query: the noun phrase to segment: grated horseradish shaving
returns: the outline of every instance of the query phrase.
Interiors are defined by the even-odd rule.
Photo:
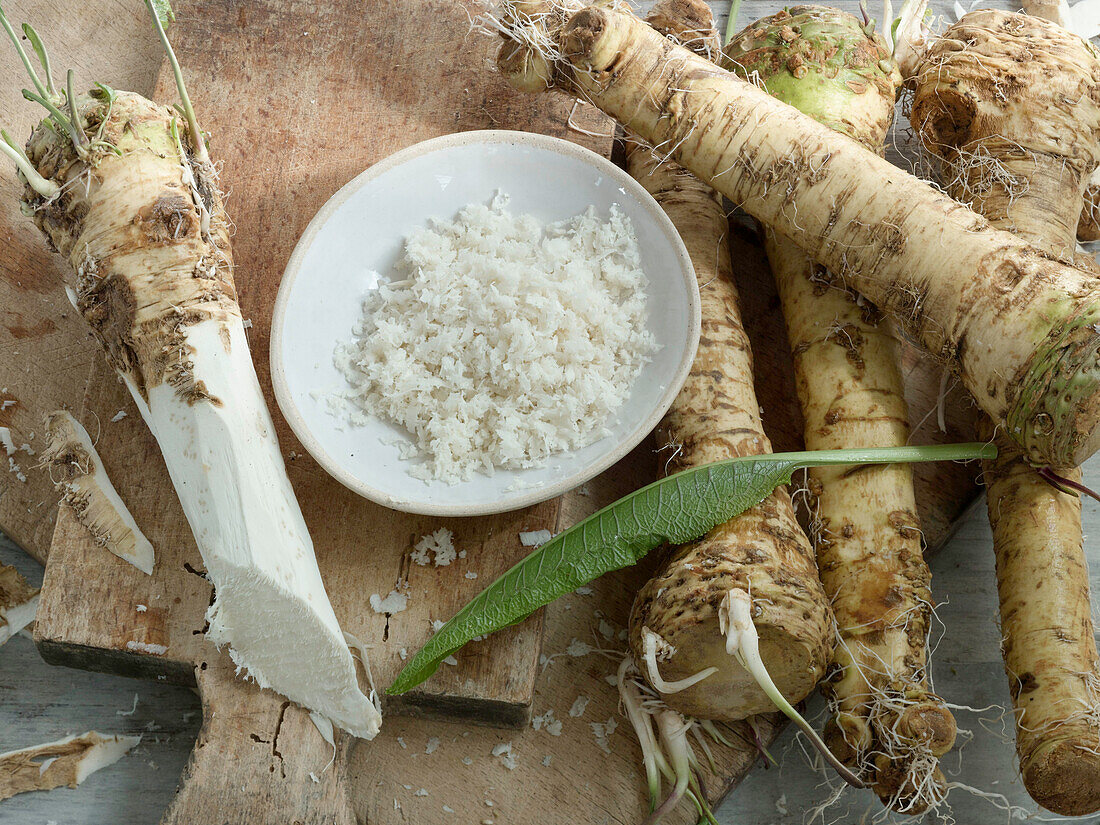
[[[413,477],[457,483],[499,467],[513,469],[543,467],[551,456],[584,447],[607,434],[606,422],[621,407],[656,343],[646,324],[646,282],[633,225],[616,204],[603,219],[592,208],[571,219],[546,226],[532,216],[509,213],[507,196],[499,193],[489,205],[470,204],[453,221],[437,220],[409,235],[392,279],[369,294],[351,341],[336,348],[333,359],[351,386],[334,399],[333,409],[359,425],[374,417],[403,426],[414,438],[403,446],[403,457],[424,459],[408,470]]]

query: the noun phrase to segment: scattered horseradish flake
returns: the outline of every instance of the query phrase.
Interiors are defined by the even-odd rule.
[[[387,596],[383,597],[376,593],[370,595],[369,600],[370,605],[375,612],[381,614],[392,614],[404,611],[407,607],[408,597],[407,595],[400,593],[396,590],[392,590]]]
[[[555,711],[551,708],[541,715],[532,717],[532,728],[537,731],[544,729],[552,736],[560,736],[562,731],[562,721],[555,718]]]
[[[492,750],[492,755],[501,759],[502,764],[509,770],[514,770],[517,764],[517,760],[512,748],[512,742],[495,745]]]
[[[581,695],[577,697],[569,711],[569,716],[575,718],[583,715],[590,701],[589,697]]]
[[[126,649],[132,651],[145,653],[153,655],[164,655],[168,650],[167,646],[160,644],[131,640],[126,642]]]
[[[526,532],[520,532],[519,537],[520,541],[523,546],[532,547],[538,546],[548,541],[553,537],[552,533],[548,530],[541,530]]]
[[[571,657],[579,657],[584,656],[596,651],[596,648],[578,639],[573,638],[568,646],[565,653]]]
[[[497,194],[489,205],[471,203],[452,220],[438,219],[410,233],[390,279],[369,294],[350,341],[337,346],[333,360],[350,385],[334,398],[333,410],[360,425],[375,417],[408,430],[413,441],[401,445],[403,457],[421,459],[408,471],[416,478],[457,483],[495,470],[543,467],[552,456],[584,447],[609,433],[605,423],[622,405],[656,344],[646,325],[646,283],[633,226],[617,205],[601,216],[593,207],[570,219],[546,226],[532,216],[511,214],[506,194]]]
[[[446,528],[440,528],[435,531],[422,537],[414,546],[410,558],[417,564],[423,566],[429,564],[433,553],[435,566],[448,566],[458,555],[453,543],[453,532]]]
[[[595,722],[589,723],[592,730],[598,746],[606,753],[611,754],[609,739],[616,729],[618,724],[614,717],[609,717],[606,722]]]

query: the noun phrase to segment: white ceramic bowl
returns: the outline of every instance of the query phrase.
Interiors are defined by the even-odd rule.
[[[700,326],[699,292],[688,253],[669,219],[643,187],[606,159],[573,143],[541,135],[509,131],[475,131],[420,142],[377,163],[340,189],[312,219],[290,258],[275,304],[270,353],[273,385],[280,408],[305,448],[334,478],[366,498],[397,510],[441,516],[470,516],[509,511],[550,499],[591,479],[628,453],[656,426],[685,381],[696,351]],[[453,485],[440,481],[425,482],[408,474],[412,460],[400,458],[398,440],[411,438],[405,430],[380,420],[354,427],[331,414],[325,396],[349,386],[332,362],[336,343],[349,341],[367,291],[377,286],[369,272],[388,273],[401,253],[404,237],[432,217],[451,219],[466,204],[489,201],[499,189],[510,196],[510,209],[548,222],[570,218],[593,204],[604,215],[612,204],[618,204],[634,225],[648,282],[648,324],[660,347],[641,372],[628,399],[608,424],[611,434],[582,449],[552,457],[543,469],[501,470]]]

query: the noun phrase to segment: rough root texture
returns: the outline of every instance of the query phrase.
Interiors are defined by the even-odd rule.
[[[1082,192],[1100,157],[1097,139],[1100,61],[1094,48],[1057,25],[1035,17],[981,9],[965,16],[933,46],[918,75],[913,118],[926,145],[941,156],[950,187],[969,199],[996,226],[1017,232],[1057,257],[1072,258]],[[1095,643],[1078,497],[1055,490],[1030,467],[1016,445],[987,420],[983,436],[996,440],[999,458],[983,463],[996,560],[1005,666],[1016,713],[1016,742],[1024,784],[1036,802],[1061,815],[1082,815],[1100,810],[1100,664]],[[1067,468],[1058,474],[1079,481],[1081,471]]]
[[[718,672],[689,688],[662,697],[670,707],[698,718],[732,721],[775,708],[747,671],[725,652],[725,641],[719,630],[718,608],[730,589],[739,589],[752,598],[763,663],[784,695],[793,703],[807,696],[823,674],[830,651],[831,614],[817,575],[811,548],[796,519],[787,490],[780,489],[761,503],[691,544],[673,549],[655,576],[640,590],[631,614],[630,641],[637,662],[644,658],[642,628],[649,628],[671,646],[671,654],[659,664],[662,677],[672,682],[714,665]],[[662,162],[662,151],[634,145],[628,150],[627,169],[660,202],[686,243],[700,284],[702,331],[698,352],[689,378],[658,429],[659,456],[667,473],[735,456],[770,452],[771,446],[763,430],[753,383],[752,356],[742,323],[727,239],[728,224],[720,201],[713,190],[674,162]],[[651,15],[672,38],[691,31],[693,45],[706,53],[714,21],[704,4],[677,1],[658,3]]]
[[[1074,260],[1076,231],[1081,215],[1080,204],[1088,179],[1100,164],[1100,56],[1092,45],[1054,23],[1027,15],[985,9],[968,13],[933,44],[919,67],[911,118],[926,148],[943,158],[948,189],[955,198],[972,205],[992,222],[1067,260]]]
[[[149,389],[167,381],[188,402],[217,402],[191,374],[190,349],[184,342],[186,329],[203,320],[239,314],[234,287],[229,225],[211,166],[197,163],[184,121],[166,108],[133,93],[117,92],[113,102],[101,95],[83,97],[77,102],[88,131],[97,133],[118,152],[102,149],[89,163],[79,158],[68,138],[41,122],[29,139],[26,152],[41,174],[62,186],[61,195],[46,202],[28,186],[23,197],[51,245],[68,260],[76,277],[77,306],[105,348],[109,362],[147,397]]]
[[[926,651],[931,610],[930,572],[923,557],[910,468],[906,466],[872,466],[855,468],[819,468],[808,473],[806,496],[820,575],[836,617],[839,638],[830,679],[824,685],[834,715],[826,725],[826,740],[835,755],[869,781],[886,804],[898,811],[915,814],[938,803],[947,791],[937,761],[954,743],[956,728],[951,712],[926,684]],[[908,413],[890,325],[870,302],[858,296],[784,237],[768,229],[764,242],[779,290],[795,366],[807,449],[900,446],[908,442]],[[773,95],[881,154],[901,76],[881,41],[850,14],[820,7],[796,7],[751,25],[732,39],[726,54],[735,72],[756,77]]]
[[[788,237],[895,318],[930,351],[954,367],[981,407],[1020,442],[1034,461],[1060,466],[1078,463],[1100,447],[1100,296],[1100,282],[1094,273],[1059,263],[1009,233],[994,230],[989,223],[928,185],[667,38],[627,12],[589,6],[574,13],[560,29],[542,32],[553,48],[531,45],[538,39],[527,33],[505,45],[500,66],[506,76],[539,62],[542,82],[586,99],[764,222]],[[534,86],[518,75],[519,88]]]

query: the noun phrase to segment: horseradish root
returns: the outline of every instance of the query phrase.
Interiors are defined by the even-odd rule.
[[[1084,190],[1083,205],[1077,226],[1076,237],[1079,242],[1092,242],[1100,240],[1100,168],[1094,170]],[[1064,0],[1023,0],[1022,5],[1024,13],[1051,21],[1071,32],[1075,30],[1068,3]],[[1082,39],[1089,40],[1083,32]]]
[[[784,696],[796,703],[810,693],[821,677],[830,652],[831,615],[815,569],[812,550],[795,517],[787,489],[781,487],[758,504],[691,543],[676,547],[638,594],[631,613],[630,643],[636,663],[659,677],[650,681],[670,708],[693,717],[731,721],[776,708],[754,674],[726,652],[726,641],[719,627],[719,608],[730,590],[751,600],[762,662]],[[737,456],[770,453],[753,385],[752,358],[732,277],[726,214],[714,190],[674,163],[664,163],[650,147],[629,146],[626,167],[667,212],[689,251],[701,289],[702,337],[689,378],[658,429],[659,456],[667,473]],[[679,26],[698,30],[700,44],[713,43],[717,57],[717,36],[704,36],[714,26],[705,5],[673,0],[656,5],[651,19],[663,21],[670,34],[676,34],[669,21],[700,19],[681,10],[694,5],[704,10],[707,22]],[[676,682],[708,670],[712,674],[669,693],[662,680]]]
[[[996,226],[1011,229],[1059,258],[1074,259],[1078,209],[1088,177],[1100,162],[1100,148],[1095,139],[1100,121],[1100,60],[1094,47],[1051,22],[1034,17],[982,9],[966,15],[933,44],[919,71],[912,119],[927,148],[942,159],[949,190],[968,200]],[[1100,670],[1091,617],[1088,575],[1082,544],[1079,497],[1049,485],[1002,434],[996,434],[999,457],[984,464],[989,514],[994,536],[1005,666],[1016,712],[1016,739],[1022,777],[1028,791],[1037,803],[1061,815],[1080,815],[1100,810]],[[1057,469],[1055,474],[1079,482],[1078,469]]]
[[[0,646],[33,622],[37,607],[39,590],[30,586],[19,572],[12,566],[0,565]]]
[[[839,639],[833,655],[833,676],[823,685],[834,713],[826,727],[826,741],[843,762],[869,780],[884,803],[899,812],[918,813],[939,802],[947,789],[937,761],[955,743],[956,725],[951,712],[927,686],[925,654],[931,613],[930,572],[923,556],[910,466],[898,464],[844,468],[815,468],[807,471],[812,534],[821,579],[836,616]],[[854,293],[789,240],[765,226],[764,243],[778,288],[793,356],[807,449],[902,446],[909,440],[908,414],[890,326],[872,304]],[[850,14],[823,7],[797,6],[751,24],[726,46],[726,66],[744,75],[755,74],[769,93],[881,155],[902,76],[883,41]]]
[[[99,544],[147,574],[151,574],[154,562],[154,550],[114,488],[84,427],[68,411],[61,410],[48,414],[45,421],[47,444],[41,455],[57,491],[62,493],[62,503],[71,507],[77,518]]]
[[[586,99],[806,251],[896,319],[929,350],[953,368],[981,406],[1017,440],[1034,462],[1065,466],[1079,463],[1100,446],[1100,331],[1100,281],[1093,272],[1053,260],[881,158],[668,39],[632,15],[604,7],[588,7],[571,14],[559,7],[540,10],[512,3],[501,24],[506,40],[497,61],[503,74],[521,90],[552,87]]]
[[[57,741],[0,754],[0,801],[20,793],[52,789],[64,786],[74,788],[81,784],[90,774],[114,763],[140,742],[141,736],[106,736],[95,731],[91,731],[78,736],[71,736]]]
[[[234,285],[229,225],[213,166],[181,80],[182,115],[135,94],[98,85],[87,95],[50,93],[36,95],[51,114],[32,131],[23,159],[51,188],[28,176],[23,202],[51,246],[71,263],[76,305],[102,344],[108,362],[124,380],[159,446],[215,590],[207,637],[217,645],[228,645],[233,661],[262,687],[272,688],[357,736],[372,738],[381,723],[376,702],[361,691],[354,661],[324,589],[309,535],[285,471],[274,430],[250,356]],[[178,80],[178,66],[159,21],[153,18]],[[36,88],[44,87],[26,61]]]

